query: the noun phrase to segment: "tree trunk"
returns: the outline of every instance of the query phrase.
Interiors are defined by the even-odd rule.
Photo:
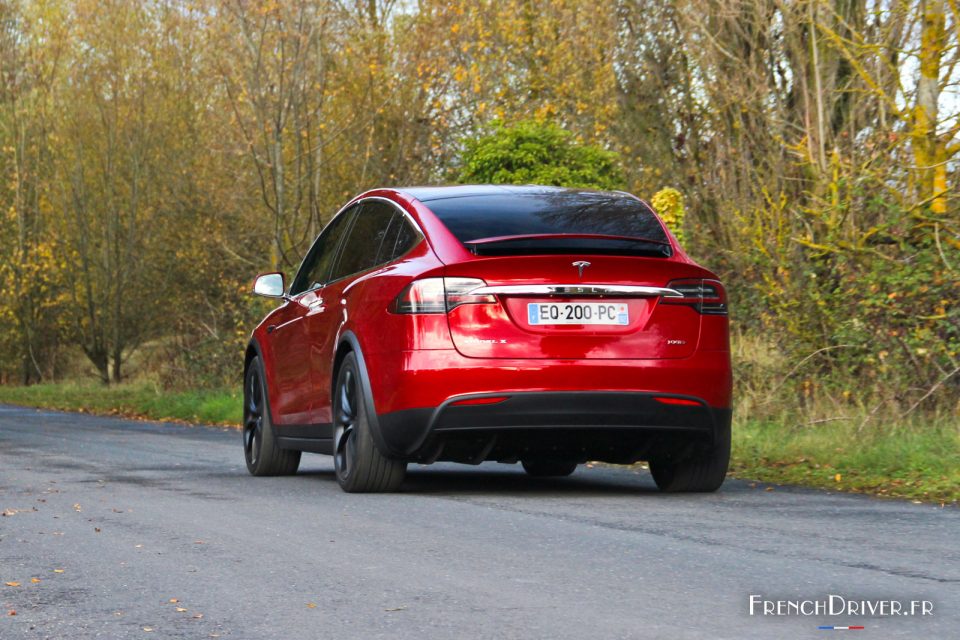
[[[942,214],[946,212],[946,200],[942,194],[946,187],[945,150],[937,135],[939,93],[940,89],[939,80],[941,62],[947,43],[943,0],[924,0],[923,5],[920,58],[920,74],[917,82],[916,103],[913,114],[912,142],[915,168],[917,173],[917,188],[919,201],[928,203],[927,208],[931,213]]]
[[[106,348],[101,344],[96,343],[91,347],[84,346],[83,349],[88,358],[95,367],[103,384],[107,385],[110,383],[108,354]]]
[[[114,383],[120,383],[122,379],[122,354],[120,348],[116,348],[112,355],[112,375]]]

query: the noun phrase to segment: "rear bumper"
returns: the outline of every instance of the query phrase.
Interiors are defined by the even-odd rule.
[[[451,348],[373,353],[366,361],[372,399],[372,425],[378,446],[389,456],[418,461],[451,460],[474,462],[556,456],[630,463],[691,445],[709,445],[720,428],[729,428],[732,384],[729,352],[699,350],[689,358],[617,360],[610,359],[538,360],[466,358]],[[506,395],[505,401],[489,404],[457,404],[467,399]],[[693,405],[664,404],[655,397],[673,397],[694,401]]]
[[[425,349],[373,353],[365,359],[376,412],[381,415],[409,409],[441,407],[449,398],[484,393],[561,392],[598,391],[659,393],[694,397],[713,407],[730,407],[732,382],[729,352],[698,350],[691,357],[679,359],[491,359],[464,357],[453,349]]]
[[[692,446],[710,446],[721,429],[729,428],[731,410],[712,408],[699,398],[658,393],[634,392],[561,391],[469,394],[449,398],[437,407],[409,409],[378,415],[376,428],[379,442],[389,455],[406,459],[430,462],[440,459],[479,463],[485,460],[515,461],[519,459],[552,458],[611,461],[628,463]],[[669,400],[679,400],[687,404],[672,404]],[[473,405],[485,400],[494,402]]]

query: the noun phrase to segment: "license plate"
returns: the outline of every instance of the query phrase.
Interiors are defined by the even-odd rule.
[[[533,325],[629,325],[628,305],[624,303],[578,302],[576,303],[528,303],[528,324]]]

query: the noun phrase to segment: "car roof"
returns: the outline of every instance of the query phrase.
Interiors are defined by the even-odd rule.
[[[580,193],[601,193],[614,197],[634,197],[622,192],[603,192],[585,189],[535,185],[455,185],[453,186],[427,186],[403,188],[396,190],[423,202],[454,198],[491,196],[564,194],[573,195]]]

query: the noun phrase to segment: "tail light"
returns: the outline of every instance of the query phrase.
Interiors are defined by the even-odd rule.
[[[496,302],[496,298],[489,294],[474,295],[469,292],[485,285],[483,280],[471,278],[427,278],[414,281],[403,290],[394,302],[393,312],[407,314],[432,314],[448,312],[463,304],[487,304]]]
[[[696,309],[699,313],[709,315],[727,315],[727,301],[724,287],[719,281],[710,279],[685,279],[671,281],[667,286],[683,294],[683,298],[671,297],[661,297],[661,304],[678,304],[691,306]]]

